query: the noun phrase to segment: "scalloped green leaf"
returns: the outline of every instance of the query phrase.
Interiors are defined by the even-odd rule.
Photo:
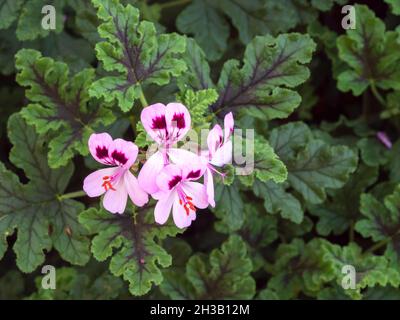
[[[294,239],[291,243],[281,244],[276,252],[276,258],[273,270],[273,277],[269,280],[267,288],[279,293],[280,299],[289,299],[297,297],[300,292],[304,292],[307,295],[314,296],[323,288],[324,284],[330,282],[334,277],[334,271],[330,263],[325,262],[322,258],[325,241],[319,238],[315,238],[306,244],[300,239]]]
[[[357,169],[358,158],[356,152],[345,146],[332,146],[321,140],[313,138],[313,134],[305,124],[300,122],[293,122],[273,129],[270,135],[270,141],[271,145],[279,157],[284,163],[288,171],[288,182],[296,191],[300,193],[307,202],[314,204],[322,203],[326,198],[326,189],[337,189],[342,187],[346,183],[350,175]]]
[[[242,68],[239,60],[229,60],[224,65],[218,83],[219,98],[213,107],[214,112],[238,110],[249,115],[265,120],[269,120],[277,118],[285,118],[301,103],[301,97],[293,88],[306,81],[310,74],[309,69],[304,65],[311,60],[312,53],[315,49],[315,44],[309,36],[296,33],[282,34],[275,38],[269,35],[256,37],[246,46]]]
[[[304,217],[304,213],[301,204],[298,199],[291,194],[285,191],[284,186],[270,181],[263,183],[259,181],[255,181],[253,188],[253,190],[256,196],[264,199],[264,207],[266,211],[270,213],[275,214],[279,212],[282,217],[291,221],[298,224],[302,222]]]
[[[208,299],[251,299],[255,293],[255,282],[250,274],[252,270],[252,263],[247,253],[247,246],[240,237],[236,235],[232,235],[222,244],[220,249],[214,249],[208,257],[203,254],[196,254],[189,259],[186,265],[186,277],[181,277],[181,270],[179,269],[175,272],[170,272],[161,286],[162,291],[167,295],[173,297],[177,297],[176,290],[170,291],[171,286],[177,287],[178,286],[186,288],[186,292],[190,292],[192,297],[203,300]],[[185,299],[191,298],[182,294],[178,298]]]
[[[29,125],[34,125],[39,134],[51,133],[52,138],[49,143],[49,152],[48,159],[50,167],[55,168],[66,165],[76,152],[83,155],[88,155],[87,141],[91,133],[102,124],[106,125],[112,123],[115,119],[111,111],[91,100],[88,94],[88,88],[94,79],[94,69],[85,69],[70,78],[68,76],[69,72],[67,64],[42,56],[40,52],[30,49],[21,49],[16,56],[16,66],[19,71],[16,79],[19,84],[27,88],[26,95],[31,103],[20,112]]]
[[[45,261],[45,251],[50,251],[53,247],[58,251],[63,259],[73,264],[84,265],[89,259],[88,241],[85,231],[78,223],[77,216],[84,208],[82,203],[69,199],[63,199],[61,196],[65,190],[72,175],[74,168],[72,163],[62,169],[53,170],[48,167],[46,156],[47,152],[46,139],[38,136],[32,127],[28,126],[20,116],[17,114],[10,117],[8,124],[9,137],[14,146],[11,151],[10,158],[13,164],[24,170],[26,177],[30,180],[28,184],[21,184],[17,176],[0,164],[0,172],[2,183],[0,189],[0,257],[4,254],[7,247],[6,238],[18,230],[17,240],[13,248],[16,255],[17,265],[22,272],[31,272]]]
[[[400,58],[398,54],[400,47],[397,33],[393,31],[386,31],[384,22],[375,16],[374,12],[364,5],[355,5],[356,19],[356,28],[347,30],[345,35],[338,37],[337,42],[339,52],[339,56],[349,67],[338,76],[338,88],[342,91],[346,92],[351,90],[353,94],[357,96],[361,94],[371,85],[375,85],[382,89],[400,89]]]
[[[131,294],[136,295],[143,295],[149,292],[153,285],[160,285],[163,280],[163,276],[160,269],[169,267],[172,262],[171,256],[167,252],[158,242],[168,236],[175,236],[179,231],[176,227],[169,224],[164,225],[160,225],[154,222],[153,209],[143,207],[132,217],[128,210],[122,215],[114,215],[102,209],[91,208],[81,213],[79,217],[80,223],[88,229],[90,233],[96,235],[92,240],[92,245],[91,250],[95,258],[99,261],[104,261],[111,257],[109,267],[112,274],[116,276],[122,276],[124,280],[128,281]]]
[[[66,0],[59,0],[50,2],[46,0],[31,0],[26,2],[25,2],[20,14],[16,31],[17,38],[22,41],[33,40],[40,37],[41,38],[48,36],[52,32],[59,33],[63,31],[64,25],[63,12],[63,8],[66,4]],[[43,7],[49,4],[53,6],[55,10],[55,28],[53,31],[52,29],[48,30],[42,27],[42,19],[46,16],[42,12]]]
[[[118,99],[119,107],[124,111],[129,111],[132,107],[135,100],[139,99],[142,93],[142,86],[153,84],[160,86],[168,84],[171,77],[178,77],[187,69],[184,60],[177,59],[176,55],[185,51],[186,39],[176,33],[164,34],[157,34],[153,23],[139,20],[139,10],[130,5],[124,6],[120,4],[118,0],[92,0],[94,6],[98,9],[97,16],[103,22],[98,28],[98,33],[105,41],[96,44],[97,59],[101,61],[104,69],[112,74],[103,77],[93,83],[89,91],[91,95],[98,98],[102,97],[107,103]]]
[[[361,195],[360,210],[364,217],[364,219],[359,220],[355,226],[355,229],[365,237],[371,237],[374,242],[383,241],[383,244],[387,244],[386,248],[385,255],[391,262],[398,266],[400,265],[400,186],[397,187],[392,194],[385,197],[383,204],[371,194],[365,194]]]
[[[360,202],[360,197],[363,192],[377,181],[378,177],[378,167],[369,167],[364,165],[360,165],[356,172],[352,175],[347,183],[340,189],[330,191],[328,199],[324,204],[312,206],[309,206],[310,213],[320,218],[319,219],[316,225],[317,232],[321,235],[326,236],[332,233],[336,235],[342,234],[344,232],[349,228],[351,224],[356,222],[360,217],[360,212],[359,208]]]
[[[362,291],[367,288],[372,288],[376,286],[387,286],[391,285],[397,288],[400,284],[400,273],[395,269],[390,267],[387,259],[382,256],[376,256],[366,253],[362,254],[362,250],[356,243],[351,243],[347,246],[343,247],[329,243],[323,249],[325,252],[323,260],[331,264],[335,274],[336,281],[340,286],[344,275],[341,269],[346,265],[350,265],[355,268],[356,276],[356,289],[351,289],[341,290],[347,295],[354,299],[361,299],[363,295]]]

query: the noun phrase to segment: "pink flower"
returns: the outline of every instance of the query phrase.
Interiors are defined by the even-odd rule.
[[[380,141],[387,149],[391,149],[393,145],[390,139],[386,133],[382,131],[378,131],[376,135],[377,137]]]
[[[224,175],[217,170],[214,166],[221,167],[231,162],[232,158],[232,145],[231,136],[233,132],[234,124],[233,115],[230,111],[224,118],[224,135],[221,127],[217,124],[209,133],[207,138],[208,152],[203,152],[203,156],[205,156],[208,161],[204,178],[209,204],[215,208],[213,174],[218,174],[223,177]]]
[[[169,162],[168,154],[175,151],[170,147],[183,138],[189,130],[191,125],[191,117],[186,107],[179,103],[170,103],[165,106],[161,103],[157,103],[144,108],[141,114],[141,121],[146,131],[152,138],[160,146],[160,150],[156,152],[146,161],[141,170],[138,177],[139,182],[143,189],[150,194],[156,193],[159,189],[156,182],[157,175]]]
[[[149,201],[147,193],[143,191],[134,175],[129,170],[136,160],[138,153],[138,148],[134,143],[119,139],[113,140],[111,136],[107,133],[101,133],[99,134],[92,134],[89,139],[89,149],[91,154],[95,160],[101,163],[113,167],[98,170],[92,173],[85,178],[83,188],[89,197],[97,197],[105,193],[103,201],[103,205],[105,209],[113,213],[123,213],[126,207],[127,199],[128,195],[135,205],[142,206]]]
[[[163,224],[167,221],[172,208],[173,215],[173,219],[177,227],[182,228],[188,227],[192,221],[196,219],[196,208],[206,208],[208,204],[206,191],[204,185],[193,181],[198,179],[204,174],[204,167],[200,164],[192,164],[188,166],[181,167],[174,164],[169,164],[163,168],[157,177],[156,181],[159,191],[153,194],[153,197],[158,200],[155,209],[155,221],[160,224]]]

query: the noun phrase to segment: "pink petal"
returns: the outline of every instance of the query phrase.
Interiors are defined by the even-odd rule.
[[[111,177],[115,172],[118,168],[114,167],[110,168],[107,168],[98,170],[88,175],[84,180],[83,186],[83,190],[86,192],[89,197],[97,197],[101,195],[106,191],[104,185],[103,185],[105,180],[103,178],[109,176],[107,177]]]
[[[134,163],[137,157],[138,153],[138,147],[134,143],[126,141],[122,139],[116,139],[110,144],[109,151],[109,155],[113,162],[117,165],[123,166],[124,168],[129,169]]]
[[[393,145],[390,139],[386,133],[382,131],[378,131],[376,135],[377,137],[381,142],[387,149],[391,149]]]
[[[164,193],[164,197],[161,198],[157,203],[154,212],[155,217],[155,221],[160,224],[164,224],[168,219],[174,201],[177,196],[176,191],[171,191],[173,192]]]
[[[146,131],[157,143],[161,144],[166,138],[166,120],[165,116],[166,110],[166,106],[160,103],[156,103],[147,107],[142,110],[141,115],[141,121]]]
[[[234,129],[234,121],[232,112],[229,112],[231,113],[226,114],[224,120],[224,142],[226,143],[232,134]]]
[[[170,165],[165,166],[160,172],[157,177],[156,180],[157,185],[160,190],[167,192],[171,190],[178,184],[182,181],[182,171],[179,166],[172,164],[168,164]]]
[[[127,170],[124,175],[124,179],[125,187],[128,193],[130,198],[135,205],[138,206],[142,206],[148,202],[148,194],[142,190],[135,176],[128,170]]]
[[[206,189],[204,185],[197,182],[185,181],[186,182],[182,183],[182,188],[186,195],[192,198],[193,199],[192,201],[195,206],[196,207],[202,209],[206,208],[208,205],[208,199]]]
[[[182,139],[186,134],[189,130],[191,125],[191,118],[188,110],[183,104],[179,103],[170,103],[166,106],[165,117],[168,131],[171,141],[175,142]]]
[[[213,207],[215,207],[214,190],[213,175],[210,169],[207,169],[205,174],[204,177],[204,184],[206,188],[207,196],[208,203]]]
[[[231,163],[232,159],[232,142],[233,141],[229,140],[221,146],[215,153],[211,159],[210,162],[212,164],[220,167],[226,164]]]
[[[196,219],[196,214],[194,211],[190,210],[188,215],[186,211],[182,205],[180,205],[178,196],[176,196],[173,203],[173,217],[175,225],[179,228],[185,228],[189,226],[190,226],[191,222]]]
[[[145,163],[139,173],[138,178],[139,184],[143,190],[150,194],[154,193],[159,190],[159,189],[156,183],[156,179],[159,173],[164,167],[164,158],[161,152],[158,151],[152,155]]]
[[[108,165],[113,165],[112,161],[109,158],[109,149],[110,145],[113,141],[111,136],[107,133],[103,133],[97,134],[93,133],[90,137],[88,141],[89,150],[93,158],[97,161],[103,164]]]
[[[123,179],[120,179],[114,187],[115,190],[111,190],[111,189],[107,191],[103,199],[103,205],[105,209],[112,213],[120,213],[120,214],[124,213],[126,207],[128,194]]]
[[[217,149],[222,145],[223,141],[223,135],[221,127],[220,127],[217,123],[209,133],[207,139],[207,143],[210,155],[213,156]]]
[[[168,156],[170,161],[180,166],[186,165],[192,163],[198,163],[199,161],[204,163],[205,165],[208,161],[208,160],[190,151],[183,149],[171,148],[169,149],[168,150]]]

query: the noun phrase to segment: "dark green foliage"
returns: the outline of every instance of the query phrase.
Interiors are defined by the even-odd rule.
[[[86,0],[0,0],[0,120],[0,299],[122,299],[139,298],[192,299],[400,299],[400,6],[397,0],[376,0],[355,4],[356,29],[341,29],[342,6],[350,2],[345,0],[164,0]],[[143,162],[146,149],[150,144],[140,120],[141,110],[149,104],[179,101],[188,107],[195,134],[222,122],[227,112],[233,112],[235,123],[233,150],[249,150],[255,156],[245,165],[237,160],[219,170],[225,174],[224,179],[214,176],[216,207],[199,210],[189,230],[175,228],[171,218],[163,226],[154,221],[155,199],[140,208],[129,205],[123,214],[110,214],[100,204],[100,198],[89,198],[81,191],[84,178],[99,165],[88,156],[88,138],[94,132],[109,132],[113,137],[135,142],[141,150],[132,172],[136,175]],[[41,265],[55,265],[57,290],[47,290],[42,287]],[[56,10],[56,30],[46,30],[41,26],[43,5],[53,5]],[[343,269],[351,265],[355,270],[354,288],[345,289]],[[245,130],[253,128],[254,140]],[[240,128],[245,134],[237,137]]]

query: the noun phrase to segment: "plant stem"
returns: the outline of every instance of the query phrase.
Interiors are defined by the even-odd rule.
[[[144,95],[142,88],[140,86],[140,93],[139,98],[143,108],[147,107],[148,105],[148,103]]]
[[[382,96],[377,89],[374,81],[370,81],[370,84],[371,90],[374,96],[379,102],[381,105],[385,107],[386,105],[385,99]]]
[[[60,201],[62,200],[74,198],[81,197],[85,196],[87,194],[82,190],[80,191],[79,191],[68,193],[61,195],[58,196],[58,198]]]
[[[192,1],[190,0],[175,0],[168,2],[159,4],[159,6],[161,9],[170,8],[176,6],[185,5],[183,4],[189,3]]]
[[[365,251],[365,253],[372,253],[388,244],[391,240],[391,237],[389,237],[387,238],[382,240],[378,242]]]

